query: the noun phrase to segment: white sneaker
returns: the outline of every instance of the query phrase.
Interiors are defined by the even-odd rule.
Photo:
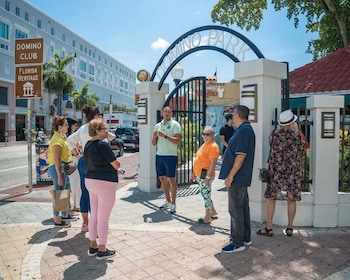
[[[175,204],[171,204],[170,211],[171,214],[174,214],[176,211],[176,205]]]
[[[166,209],[170,207],[171,203],[167,201],[165,201],[164,204],[163,204],[158,208],[161,209]]]

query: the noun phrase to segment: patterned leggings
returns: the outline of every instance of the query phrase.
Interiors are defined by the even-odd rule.
[[[206,210],[210,210],[213,204],[211,197],[211,187],[213,179],[210,179],[209,184],[209,186],[206,186],[204,180],[199,177],[196,177],[197,184],[199,185],[200,191],[202,196],[204,200],[204,205]]]

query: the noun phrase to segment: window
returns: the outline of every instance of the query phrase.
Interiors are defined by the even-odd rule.
[[[16,16],[20,16],[20,8],[18,7],[16,7],[15,12]]]
[[[55,35],[55,31],[53,27],[51,27],[51,35],[55,36],[53,35]]]
[[[9,25],[4,23],[0,21],[0,37],[5,39],[8,40],[9,38]]]
[[[0,48],[6,50],[8,50],[8,45],[6,44],[0,43]]]
[[[8,88],[2,87],[0,87],[0,104],[3,105],[8,105]]]
[[[67,101],[66,106],[66,108],[72,109],[73,107],[73,106],[71,101]]]
[[[66,42],[66,35],[64,34],[62,34],[62,41],[65,42]]]
[[[8,11],[10,11],[10,2],[9,1],[5,1],[5,9]]]
[[[29,15],[26,11],[25,13],[25,19],[28,23],[29,19]]]
[[[120,79],[119,82],[119,86],[120,92],[124,92],[123,87],[124,89],[124,81]]]
[[[28,35],[24,32],[20,30],[16,29],[15,36],[16,39],[19,39],[28,38]]]
[[[89,73],[90,75],[94,75],[94,66],[93,65],[89,65]]]
[[[72,46],[75,47],[76,45],[76,43],[74,39],[72,42]]]
[[[7,63],[5,65],[5,73],[6,75],[10,75],[10,65],[11,64]]]
[[[22,107],[26,108],[27,107],[27,103],[28,99],[16,99],[16,106],[18,107]]]
[[[37,20],[37,27],[41,29],[42,28],[42,24],[41,20]]]
[[[50,57],[53,58],[54,57],[54,53],[55,49],[53,45],[50,45]]]
[[[86,62],[84,61],[80,61],[80,71],[85,72],[86,72]]]

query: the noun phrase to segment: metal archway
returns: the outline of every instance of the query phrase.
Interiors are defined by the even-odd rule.
[[[264,58],[263,54],[259,50],[256,45],[243,35],[226,27],[221,26],[209,25],[196,28],[187,32],[174,41],[164,53],[158,62],[151,76],[150,81],[153,81],[157,75],[160,79],[158,89],[161,88],[165,80],[175,65],[181,61],[185,57],[192,53],[203,50],[214,50],[220,52],[229,57],[232,61],[236,62],[245,61],[245,56],[248,52],[252,52],[258,58]],[[202,36],[201,32],[205,32],[208,31],[208,36]]]

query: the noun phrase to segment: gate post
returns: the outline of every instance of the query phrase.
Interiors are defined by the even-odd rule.
[[[147,81],[136,84],[136,93],[140,95],[140,101],[145,102],[146,108],[146,120],[139,124],[139,143],[140,145],[139,154],[138,186],[142,192],[151,192],[160,191],[157,188],[157,179],[155,167],[155,162],[156,148],[152,145],[151,141],[154,127],[157,122],[157,111],[161,111],[165,101],[165,95],[169,93],[169,85],[164,83],[159,91],[158,88],[158,82],[153,82]]]
[[[311,110],[311,116],[313,123],[311,134],[311,156],[312,192],[314,193],[313,224],[314,227],[337,227],[339,221],[338,214],[339,162],[339,122],[340,118],[339,109],[344,106],[344,96],[319,96],[307,97],[307,108]],[[334,116],[333,128],[334,132],[334,136],[325,135],[322,138],[322,127],[329,128],[327,124],[322,124],[322,117],[323,113]]]
[[[259,179],[258,173],[259,168],[266,167],[269,151],[269,147],[268,138],[271,131],[273,129],[272,122],[275,118],[274,114],[275,108],[281,108],[281,80],[287,78],[287,67],[286,63],[277,62],[265,59],[260,59],[241,62],[235,64],[235,78],[240,80],[240,104],[247,106],[254,115],[250,116],[252,120],[250,121],[256,136],[255,158],[254,162],[252,183],[249,189],[251,220],[259,222],[265,221],[265,199],[263,195],[265,190],[265,185]],[[276,212],[274,218],[274,223],[280,223],[276,204]]]

